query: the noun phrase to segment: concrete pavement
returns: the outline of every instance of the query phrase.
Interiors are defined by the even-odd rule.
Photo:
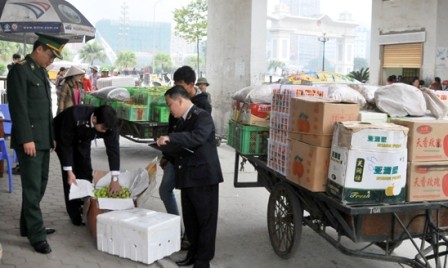
[[[219,153],[224,174],[225,181],[220,188],[220,205],[216,254],[211,266],[215,268],[276,267],[361,267],[365,268],[384,267],[400,267],[399,265],[356,258],[343,255],[310,229],[305,227],[303,229],[301,244],[297,252],[289,259],[285,260],[278,257],[271,248],[266,223],[266,211],[269,193],[263,188],[250,188],[234,189],[233,184],[233,175],[234,153],[233,149],[224,144],[219,147]],[[56,228],[56,232],[47,238],[54,252],[47,255],[35,253],[26,238],[20,237],[18,228],[21,202],[21,188],[19,176],[14,176],[14,193],[7,193],[7,177],[0,178],[0,242],[3,248],[3,257],[0,261],[0,267],[10,268],[14,267],[33,268],[37,267],[54,268],[64,267],[79,268],[166,267],[177,267],[173,261],[183,258],[185,252],[176,253],[150,265],[146,265],[98,251],[94,239],[90,236],[87,227],[76,227],[71,224],[65,211],[60,174],[59,162],[55,153],[51,155],[50,178],[46,194],[41,204],[46,226]],[[131,170],[145,166],[149,160],[158,155],[157,151],[151,149],[145,144],[139,144],[121,138],[121,168]],[[163,171],[157,170],[157,182],[138,201],[141,207],[164,212],[164,207],[159,197],[157,188]],[[93,147],[92,155],[94,168],[101,170],[108,169],[107,159],[102,141],[98,141],[98,147]],[[249,180],[254,179],[256,174],[249,164],[241,175],[242,179]],[[179,192],[175,191],[179,201]]]

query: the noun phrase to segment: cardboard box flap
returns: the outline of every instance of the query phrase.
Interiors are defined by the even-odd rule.
[[[345,121],[343,122],[337,122],[334,129],[333,144],[335,146],[346,148],[353,148],[369,150],[389,150],[406,149],[407,145],[407,137],[409,129],[407,127],[390,123],[372,123],[356,121]]]

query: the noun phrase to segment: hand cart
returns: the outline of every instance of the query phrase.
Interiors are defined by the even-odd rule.
[[[266,163],[266,156],[242,155],[236,152],[235,162],[234,187],[265,187],[270,193],[267,212],[268,231],[272,247],[277,255],[283,258],[289,258],[300,245],[302,226],[308,226],[341,252],[348,255],[397,263],[414,267],[432,267],[436,268],[447,267],[447,257],[448,201],[434,202],[421,202],[390,204],[358,205],[346,205],[324,193],[318,192],[312,192],[291,182],[283,175],[269,168]],[[248,162],[253,165],[257,172],[257,182],[238,182],[238,174],[241,168]],[[393,251],[405,240],[409,240],[417,253],[412,257],[395,255]],[[362,242],[367,242],[365,246],[360,249],[353,249],[343,244],[341,239],[345,236],[355,243]],[[379,246],[382,250],[367,250],[372,246]],[[332,229],[336,231],[337,235],[330,233]]]

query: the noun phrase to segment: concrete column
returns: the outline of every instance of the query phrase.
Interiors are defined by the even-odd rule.
[[[258,0],[230,0],[226,1],[214,0],[208,0],[208,7],[207,52],[206,77],[210,84],[208,90],[212,97],[213,115],[217,135],[225,137],[227,135],[228,123],[232,110],[231,107],[232,100],[231,95],[236,91],[244,87],[251,85],[260,85],[264,80],[266,65],[266,26],[267,2]]]

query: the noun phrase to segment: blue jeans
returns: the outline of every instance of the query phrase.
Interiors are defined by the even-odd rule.
[[[177,215],[179,215],[179,211],[176,200],[175,195],[173,191],[175,187],[175,167],[169,160],[165,167],[161,183],[159,189],[159,194],[163,202],[166,209],[167,213]]]

